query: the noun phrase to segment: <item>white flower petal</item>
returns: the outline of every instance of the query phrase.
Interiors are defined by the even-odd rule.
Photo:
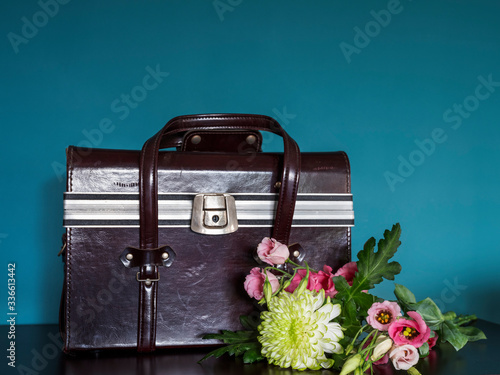
[[[325,304],[324,292],[318,293],[307,289],[299,293],[282,292],[276,296],[272,297],[268,305],[269,311],[261,313],[262,322],[259,328],[259,341],[262,345],[262,355],[266,357],[270,363],[283,367],[291,367],[298,370],[329,368],[333,364],[332,360],[326,358],[325,353],[340,353],[344,349],[338,342],[343,336],[339,323],[330,323],[331,319],[340,313],[340,306],[331,304],[329,298]]]

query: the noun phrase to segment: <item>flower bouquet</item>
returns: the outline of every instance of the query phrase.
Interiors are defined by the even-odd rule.
[[[339,370],[341,375],[352,374],[362,374],[369,370],[373,374],[373,367],[390,361],[396,370],[407,370],[409,374],[421,374],[414,366],[422,358],[426,357],[437,343],[448,342],[458,351],[468,342],[487,338],[479,328],[464,325],[475,319],[475,315],[459,316],[452,312],[442,313],[430,297],[417,302],[410,290],[396,283],[394,301],[383,300],[367,292],[384,279],[392,280],[401,270],[400,264],[391,260],[400,244],[401,227],[397,224],[376,244],[375,238],[370,238],[358,254],[358,261],[346,264],[334,273],[331,267],[325,265],[322,270],[311,269],[306,262],[302,265],[290,261],[288,247],[271,238],[264,238],[257,248],[257,258],[266,267],[254,267],[244,281],[244,287],[250,297],[258,301],[261,312],[255,317],[241,315],[242,331],[223,331],[218,334],[208,334],[204,338],[222,340],[226,345],[207,354],[200,362],[210,357],[218,357],[226,353],[242,357],[245,364],[263,360],[283,368],[290,367],[297,370],[332,368]]]

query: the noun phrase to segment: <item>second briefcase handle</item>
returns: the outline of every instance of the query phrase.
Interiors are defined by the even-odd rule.
[[[140,173],[140,228],[141,248],[158,248],[158,187],[157,183],[158,155],[162,139],[177,133],[192,130],[224,130],[241,129],[269,131],[282,137],[284,144],[284,157],[281,184],[273,232],[272,236],[281,243],[288,244],[298,187],[300,172],[300,151],[297,144],[273,118],[261,115],[235,114],[210,114],[202,115],[179,116],[172,119],[155,135],[144,144],[141,154]]]

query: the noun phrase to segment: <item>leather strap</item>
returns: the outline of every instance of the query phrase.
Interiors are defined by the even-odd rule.
[[[160,145],[160,149],[167,148],[175,148],[179,151],[192,151],[215,152],[244,153],[250,153],[261,152],[262,140],[262,134],[257,131],[240,130],[224,131],[211,130],[207,131],[191,131],[164,136]],[[194,143],[191,139],[199,135],[199,143]],[[251,143],[248,142],[248,136],[253,136],[255,141]]]
[[[187,132],[184,137],[183,143],[180,149],[182,151],[222,152],[229,153],[255,153],[261,151],[262,135],[259,131],[239,130],[232,130],[228,131],[220,130],[197,130]]]
[[[300,150],[296,143],[275,120],[269,117],[260,115],[234,114],[211,114],[205,115],[179,116],[171,120],[155,135],[145,142],[141,152],[140,167],[140,243],[141,249],[154,249],[158,247],[158,185],[157,178],[159,149],[180,133],[192,130],[234,130],[243,129],[259,131],[269,131],[282,137],[284,144],[283,168],[280,191],[272,237],[282,243],[288,244],[297,193],[300,171]],[[142,282],[140,284],[138,334],[138,351],[146,352],[155,350],[157,281],[153,281],[149,286]],[[145,279],[155,280],[159,278],[157,266],[141,266],[140,274],[141,281]]]
[[[156,340],[156,325],[157,299],[158,281],[152,281],[149,285],[145,282],[141,280],[140,284],[139,301],[139,308],[140,310],[138,320],[138,342],[137,347],[139,352],[149,352],[154,351]],[[159,275],[157,266],[149,265],[141,267],[138,277],[138,279],[143,280],[151,279],[152,280],[157,280]]]

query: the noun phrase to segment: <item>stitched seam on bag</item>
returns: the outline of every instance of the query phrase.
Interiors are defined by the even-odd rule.
[[[349,162],[347,156],[348,155],[344,152],[342,152],[343,158],[344,158],[345,166],[346,184],[346,193],[350,193],[350,173]]]
[[[67,248],[66,250],[67,254],[66,265],[67,263],[66,278],[66,288],[67,292],[66,297],[66,346],[69,350],[70,344],[70,340],[71,332],[70,328],[71,316],[71,275],[72,241],[72,228],[68,228],[69,235],[67,239]],[[69,169],[69,189],[72,193],[73,189],[73,166],[74,148],[72,147],[70,152]]]
[[[153,291],[151,308],[152,312],[152,320],[155,324],[150,324],[150,335],[149,346],[150,350],[152,350],[155,343],[154,344],[155,338],[155,330],[157,308],[156,303],[158,286],[157,282],[154,282],[153,286],[152,284]],[[158,274],[158,270],[156,266],[155,265],[155,270]]]
[[[344,159],[345,165],[346,185],[346,192],[350,194],[350,172],[349,161],[345,152],[342,152]],[[351,248],[351,231],[349,227],[347,228],[346,239],[347,246],[349,261],[353,260],[352,259]]]
[[[347,242],[348,258],[349,263],[352,259],[351,248],[351,229],[349,226],[347,229]]]
[[[203,117],[199,117],[195,116],[191,117],[184,117],[180,119],[175,120],[172,124],[180,120],[182,121],[187,120],[193,120],[197,121],[202,120],[237,120],[235,119],[242,120],[246,119],[257,118],[262,119],[268,122],[272,122],[267,116],[261,115],[252,115],[248,116],[221,116],[213,117],[209,116]]]
[[[158,188],[159,190],[158,183],[158,167],[159,151],[160,143],[162,138],[162,134],[156,137],[154,147],[154,157],[153,172],[152,170],[153,176],[153,192],[155,196],[152,201],[154,206],[153,218],[155,235],[153,239],[153,244],[152,242],[153,247],[158,247]]]
[[[140,198],[142,201],[142,196],[144,193],[144,159],[145,159],[144,152],[141,152],[140,169]],[[140,244],[141,248],[143,247],[143,243],[144,239],[142,238],[144,229],[142,227],[144,212],[144,205],[140,203],[140,227],[141,225],[140,232]],[[148,140],[146,143],[146,144],[150,141]],[[146,145],[143,147],[145,148]]]
[[[70,329],[71,323],[70,325],[71,317],[71,286],[70,288],[71,280],[71,263],[72,253],[71,255],[72,247],[72,230],[70,227],[68,231],[69,232],[68,241],[66,250],[67,254],[67,258],[66,261],[68,266],[67,273],[67,281],[66,286],[67,290],[66,301],[67,310],[66,312],[67,316],[66,327],[66,346],[68,350],[70,346],[70,337],[71,333]]]
[[[70,174],[69,178],[70,184],[70,191],[73,191],[73,152],[74,148],[71,148],[70,157],[70,166],[69,170]]]
[[[298,172],[296,171],[294,178],[293,185],[292,196],[296,198],[296,191],[298,187],[298,178],[300,171],[300,154],[298,150],[296,149],[298,148],[296,144],[294,142],[293,147],[295,148],[296,154],[298,157],[297,164],[297,168]],[[294,207],[293,209],[289,209],[287,220],[287,221],[290,225],[287,226],[285,234],[286,236],[286,241],[288,245],[292,221],[293,219],[293,215]],[[283,200],[285,199],[284,197]]]
[[[146,287],[145,285],[141,285],[140,289],[139,334],[139,343],[142,348],[145,341],[144,334],[145,318],[144,309],[146,308],[152,319],[149,320],[149,327],[150,335],[146,344],[148,349],[151,350],[153,346],[152,339],[152,333],[154,329],[153,325],[155,316],[150,313],[154,312],[153,305],[155,293],[152,293],[151,298],[147,298]],[[156,173],[158,161],[158,153],[157,151],[162,135],[155,138],[154,150],[153,168],[147,172],[152,173],[153,186],[153,190],[157,192]],[[145,152],[141,153],[141,174],[144,174]],[[144,178],[141,178],[141,189],[142,194],[145,194],[144,189]],[[149,149],[148,145],[150,140],[149,139],[144,147],[144,151],[150,150]],[[144,211],[141,204],[141,215],[144,215]],[[146,301],[150,301],[149,305],[146,305]],[[158,201],[152,198],[152,202]],[[144,245],[148,245],[145,242]]]
[[[142,331],[143,323],[142,325],[143,315],[142,309],[143,305],[143,285],[141,282],[139,285],[139,304],[138,309],[139,307],[138,316],[138,346],[142,347],[142,342],[143,338]],[[144,170],[144,152],[141,153],[140,168],[140,194],[141,200],[144,193],[144,176],[143,178]],[[143,229],[144,205],[140,204],[140,242],[141,249],[143,246],[143,240],[144,242],[143,233]],[[150,141],[148,140],[146,144]],[[146,148],[145,144],[144,149]]]
[[[140,307],[139,318],[139,335],[138,346],[139,344],[142,349],[144,340],[143,335],[143,329],[144,323],[143,325],[144,297],[145,293],[144,289],[145,287],[141,282],[140,284],[140,302],[139,309]]]

